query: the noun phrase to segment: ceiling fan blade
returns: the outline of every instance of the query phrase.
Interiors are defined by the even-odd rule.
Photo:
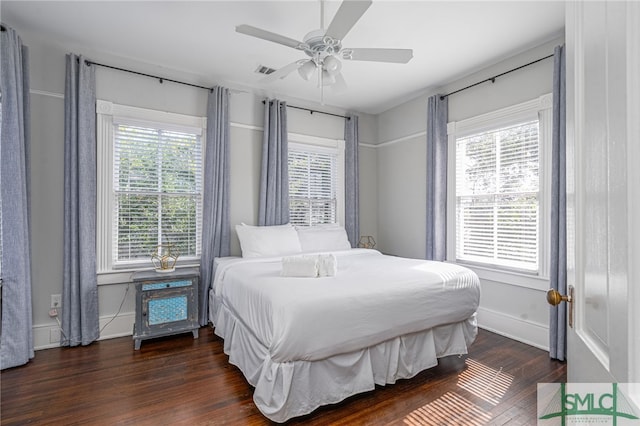
[[[346,91],[347,89],[347,85],[342,73],[340,73],[335,76],[335,82],[334,84],[330,86],[334,92],[338,93],[342,93]]]
[[[255,27],[248,25],[245,24],[236,26],[236,32],[273,42],[297,49],[302,50],[304,49],[304,43],[290,38]]]
[[[263,78],[258,82],[262,83],[269,83],[274,81],[285,77],[302,66],[305,61],[300,59],[299,61],[294,62],[283,67],[269,74]]]
[[[355,24],[362,16],[372,3],[372,0],[344,0],[340,6],[326,32],[326,36],[330,37],[337,40],[342,40]]]
[[[412,49],[398,49],[376,48],[346,48],[341,51],[342,58],[346,60],[367,61],[399,63],[407,63],[412,59],[413,55]]]

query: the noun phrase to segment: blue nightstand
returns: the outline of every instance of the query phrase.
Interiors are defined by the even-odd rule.
[[[134,346],[135,350],[140,349],[142,340],[163,336],[188,332],[192,332],[194,338],[198,338],[199,329],[198,314],[198,297],[199,271],[195,269],[181,269],[170,273],[160,273],[153,271],[141,271],[133,274],[133,279],[136,289],[136,318],[133,332]]]

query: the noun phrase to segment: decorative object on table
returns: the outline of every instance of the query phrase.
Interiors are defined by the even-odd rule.
[[[194,268],[177,269],[172,273],[160,273],[153,271],[139,271],[133,274],[132,279],[136,288],[136,316],[133,333],[134,345],[135,350],[140,349],[142,340],[169,335],[192,332],[194,339],[199,337],[198,305],[199,270]]]
[[[359,240],[358,247],[363,248],[371,249],[375,247],[376,243],[373,237],[374,236],[361,236]]]
[[[151,260],[157,272],[171,272],[175,271],[175,267],[177,260],[179,256],[179,252],[172,243],[167,243],[165,244],[161,244],[157,246],[155,251],[151,254]]]

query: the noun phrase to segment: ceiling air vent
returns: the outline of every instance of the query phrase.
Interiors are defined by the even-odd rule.
[[[276,71],[275,69],[261,65],[254,71],[257,73],[261,74],[268,75]]]

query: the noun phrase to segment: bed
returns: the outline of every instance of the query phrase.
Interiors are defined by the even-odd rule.
[[[344,245],[326,244],[288,247],[279,239],[275,247],[285,247],[284,252],[276,255],[268,250],[250,256],[241,241],[244,256],[215,259],[215,273],[209,296],[209,315],[216,334],[224,339],[224,350],[231,364],[236,365],[255,389],[253,399],[259,410],[269,419],[280,422],[309,413],[320,406],[338,402],[352,395],[374,389],[375,385],[391,384],[437,365],[437,358],[457,354],[466,354],[477,333],[476,314],[480,294],[478,277],[470,270],[454,264],[388,256],[371,249],[352,249]],[[335,275],[326,277],[282,276],[284,259],[301,252],[311,255],[330,252],[337,264]],[[317,248],[334,248],[329,251]]]

